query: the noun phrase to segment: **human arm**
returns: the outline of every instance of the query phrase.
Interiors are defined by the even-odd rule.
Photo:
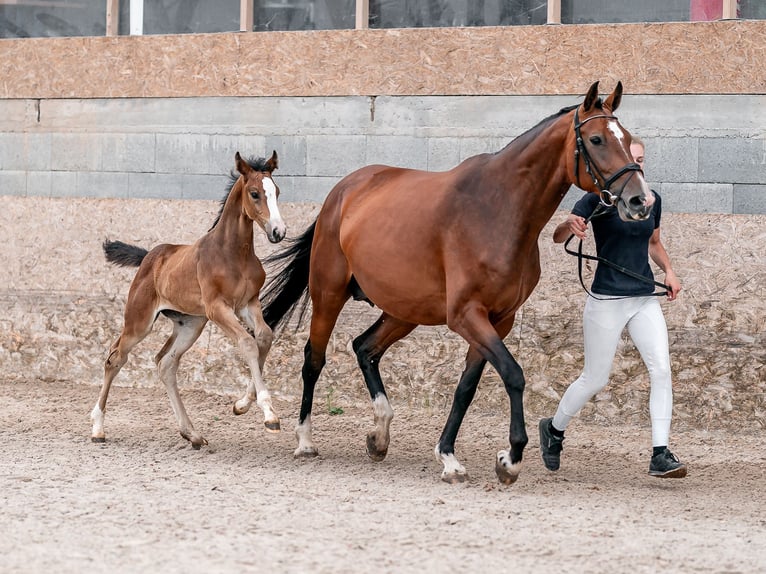
[[[670,301],[675,300],[682,287],[680,281],[673,270],[669,257],[660,237],[660,229],[658,226],[654,231],[649,241],[649,255],[654,263],[665,273],[665,283],[669,288],[667,297]]]
[[[554,229],[553,236],[553,241],[556,243],[564,243],[572,233],[580,239],[585,237],[587,226],[585,219],[573,213],[570,213],[565,220]]]

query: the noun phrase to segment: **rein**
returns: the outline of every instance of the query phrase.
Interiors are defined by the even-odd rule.
[[[625,299],[629,298],[649,296],[665,296],[670,292],[670,287],[663,283],[650,279],[646,277],[597,255],[583,254],[582,249],[583,242],[580,239],[577,251],[569,249],[568,245],[575,236],[571,234],[564,244],[564,248],[567,253],[578,257],[578,277],[583,288],[590,297],[599,300]],[[651,284],[665,290],[644,295],[630,295],[615,297],[599,297],[593,294],[587,287],[583,279],[582,271],[584,259],[596,261],[616,270],[621,273],[645,283]],[[586,225],[603,211],[605,206],[602,204],[598,204],[592,213],[585,221]]]

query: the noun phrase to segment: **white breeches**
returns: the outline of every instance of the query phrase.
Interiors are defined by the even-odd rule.
[[[584,405],[607,385],[613,361],[623,329],[627,326],[629,334],[647,367],[651,384],[650,397],[650,415],[652,426],[652,446],[668,446],[673,401],[667,328],[660,304],[655,296],[621,299],[595,299],[588,296],[583,315],[584,355],[584,369],[580,377],[569,386],[561,400],[552,423],[557,429],[565,430],[571,419],[577,415]]]

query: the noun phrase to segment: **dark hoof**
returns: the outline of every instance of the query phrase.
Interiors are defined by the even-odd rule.
[[[277,433],[281,431],[281,428],[280,421],[270,422],[272,421],[265,421],[264,424],[265,428],[268,432]]]
[[[91,441],[94,443],[105,443],[105,437],[91,437]]]
[[[384,460],[387,454],[387,448],[381,450],[377,449],[376,444],[374,437],[368,435],[366,442],[366,451],[369,458],[374,461],[377,462]]]
[[[191,443],[192,448],[195,450],[200,450],[201,446],[201,444],[193,443]]]

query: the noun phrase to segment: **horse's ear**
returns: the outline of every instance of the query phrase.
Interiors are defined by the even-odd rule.
[[[245,175],[252,170],[251,166],[243,159],[238,151],[237,151],[235,155],[235,165],[237,170],[241,175]]]
[[[620,104],[623,91],[623,87],[621,81],[618,82],[614,90],[604,102],[604,107],[614,112],[616,111]]]
[[[272,156],[266,163],[266,170],[270,173],[278,168],[278,158],[276,150],[273,150]]]
[[[598,98],[598,89],[599,81],[594,82],[588,91],[583,104],[583,109],[586,113],[591,109]]]

